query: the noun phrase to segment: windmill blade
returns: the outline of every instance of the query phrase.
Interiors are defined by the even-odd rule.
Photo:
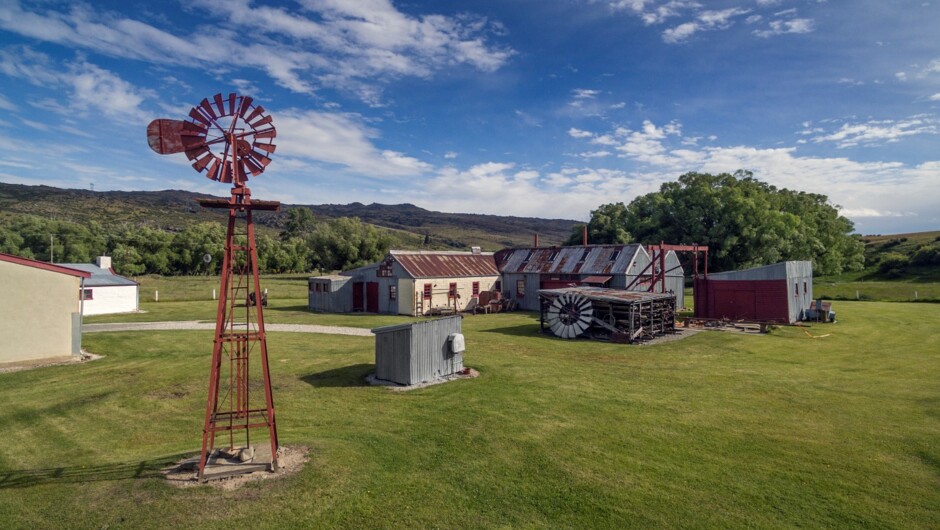
[[[182,121],[182,128],[181,135],[192,136],[205,136],[209,130],[207,128],[197,123],[186,121]]]
[[[236,102],[237,98],[237,94],[233,92],[229,94],[228,99],[228,112],[225,114],[230,116],[235,114]]]
[[[188,149],[184,152],[189,160],[193,160],[206,153],[210,153],[211,154],[209,149],[204,145],[200,145],[192,149]]]
[[[264,151],[270,154],[275,152],[277,146],[273,144],[266,143],[254,142],[253,147]]]
[[[267,125],[273,121],[273,118],[269,115],[253,123],[249,123],[250,126],[255,129],[263,125]]]
[[[185,150],[182,141],[181,132],[190,122],[180,120],[164,119],[158,119],[151,121],[147,128],[147,136],[148,144],[152,150],[160,154],[173,154],[181,152]]]
[[[229,161],[223,161],[219,172],[217,180],[224,183],[229,183],[232,181],[231,174],[231,169]]]
[[[219,180],[219,172],[222,165],[221,161],[217,158],[213,156],[213,161],[208,170],[206,175],[208,179],[215,180]]]
[[[201,172],[216,158],[211,153],[199,159],[191,165],[197,172]]]
[[[254,137],[255,139],[262,138],[272,138],[272,139],[276,137],[276,131],[274,127],[270,127],[272,128],[259,131],[255,132]]]
[[[226,114],[224,106],[223,99],[221,93],[216,93],[213,97],[219,116],[225,116]]]
[[[265,169],[270,163],[271,159],[264,155],[253,150],[249,155],[255,162],[259,164]]]
[[[238,111],[238,115],[243,119],[245,118],[245,114],[251,107],[253,100],[254,99],[248,96],[244,96],[241,101]]]
[[[244,163],[244,165],[253,176],[257,176],[261,174],[264,170],[264,168],[255,163],[250,157],[246,157],[242,160]]]
[[[205,98],[200,102],[199,107],[205,114],[207,116],[213,120],[217,118],[215,112],[207,98]]]
[[[247,122],[251,122],[264,113],[265,110],[264,107],[259,105],[260,106],[255,107],[251,113],[243,119]]]
[[[207,127],[211,125],[210,121],[207,119],[194,107],[190,112],[189,115],[193,120],[202,124]]]

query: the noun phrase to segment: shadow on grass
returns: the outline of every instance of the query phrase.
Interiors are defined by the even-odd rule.
[[[525,336],[532,337],[539,336],[539,329],[537,321],[533,324],[527,324],[497,328],[493,328],[481,330],[484,333],[495,333],[514,336]]]
[[[352,387],[367,386],[365,378],[369,373],[375,371],[375,365],[370,363],[362,363],[302,376],[300,379],[311,386],[318,387]]]
[[[265,312],[272,311],[281,311],[304,312],[311,312],[307,304],[301,304],[300,305],[280,306],[273,306],[265,307],[264,310]]]
[[[51,484],[84,483],[90,482],[153,478],[162,476],[160,471],[171,466],[192,453],[180,453],[137,462],[133,462],[80,466],[67,466],[39,469],[0,471],[0,489],[23,488]]]

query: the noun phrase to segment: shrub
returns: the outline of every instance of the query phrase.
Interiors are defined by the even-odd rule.
[[[908,256],[895,252],[888,252],[883,255],[878,265],[878,271],[885,276],[891,278],[899,277],[904,274],[905,267],[909,264],[909,260]]]

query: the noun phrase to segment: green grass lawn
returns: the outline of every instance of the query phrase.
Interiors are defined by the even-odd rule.
[[[568,528],[689,527],[940,528],[940,305],[860,302],[839,303],[839,324],[813,326],[808,332],[829,337],[813,339],[797,328],[780,328],[765,336],[705,332],[679,341],[646,347],[554,339],[537,335],[537,321],[528,313],[465,317],[468,348],[465,363],[480,370],[480,377],[403,393],[363,385],[363,377],[374,369],[373,338],[270,332],[269,346],[282,444],[311,446],[311,459],[301,473],[280,480],[253,483],[235,491],[169,488],[158,475],[159,467],[197,451],[205,402],[211,331],[97,333],[84,336],[84,348],[107,357],[90,363],[0,375],[0,528],[200,527],[335,528],[428,528],[535,527]],[[386,323],[384,317],[359,317],[364,327]]]
[[[140,300],[141,304],[152,302],[157,298],[163,302],[178,301],[211,300],[215,289],[217,295],[220,279],[219,275],[211,276],[172,276],[144,275],[133,278],[140,283]],[[317,275],[317,273],[299,274],[261,275],[261,288],[269,290],[269,298],[288,299],[306,299],[308,291],[308,278]]]

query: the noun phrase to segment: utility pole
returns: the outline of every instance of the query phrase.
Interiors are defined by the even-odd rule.
[[[50,234],[50,263],[54,263],[54,234]]]

